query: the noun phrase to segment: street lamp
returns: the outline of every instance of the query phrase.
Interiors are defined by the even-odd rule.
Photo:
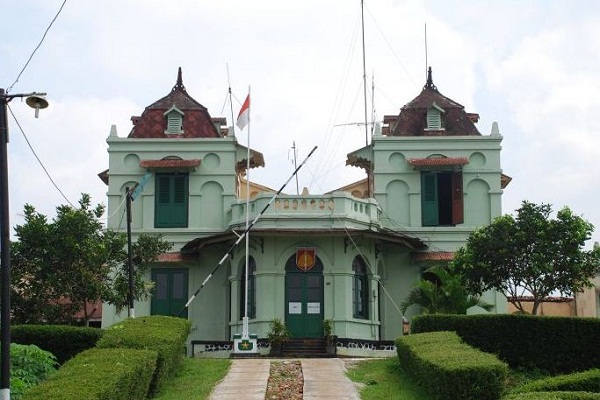
[[[12,99],[26,97],[26,103],[37,111],[34,116],[38,117],[39,110],[48,107],[48,103],[42,96],[46,93],[12,94],[6,94],[4,89],[0,88],[0,215],[0,300],[1,304],[0,319],[0,400],[10,400],[10,345],[11,341],[10,330],[10,235],[9,208],[8,171],[7,149],[8,139],[7,106]]]

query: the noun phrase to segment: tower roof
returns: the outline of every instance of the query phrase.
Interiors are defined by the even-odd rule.
[[[128,137],[131,138],[166,138],[173,137],[173,134],[167,133],[167,118],[164,114],[173,109],[183,114],[182,123],[182,132],[176,137],[191,138],[217,138],[221,136],[206,108],[190,96],[187,92],[183,83],[181,66],[178,70],[177,81],[170,93],[147,107],[145,109],[141,116],[133,116],[131,119],[134,125]]]
[[[427,81],[420,94],[411,101],[402,107],[398,116],[384,116],[384,123],[389,124],[389,135],[394,136],[450,136],[481,135],[474,124],[477,118],[476,114],[470,114],[466,113],[462,105],[441,94],[433,83],[431,67],[430,66]],[[433,129],[428,126],[428,112],[432,107],[442,112],[440,116],[442,120],[441,129]]]

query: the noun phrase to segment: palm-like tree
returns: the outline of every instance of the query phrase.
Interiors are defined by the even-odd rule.
[[[405,313],[410,306],[416,305],[421,307],[423,313],[430,314],[466,314],[467,309],[477,305],[487,311],[491,311],[494,306],[484,301],[478,296],[469,295],[466,290],[461,281],[460,276],[453,274],[445,268],[441,266],[435,266],[425,271],[429,279],[421,278],[417,283],[400,306],[402,313]]]

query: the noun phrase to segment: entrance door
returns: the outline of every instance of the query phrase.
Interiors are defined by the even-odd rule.
[[[157,268],[152,270],[152,280],[155,284],[155,288],[151,300],[151,314],[155,315],[180,316],[179,313],[183,310],[188,299],[188,270],[179,268]],[[180,317],[187,318],[187,308]]]
[[[306,271],[297,266],[296,256],[292,256],[286,263],[286,324],[290,333],[293,338],[302,338],[323,337],[323,317],[324,313],[323,306],[323,266],[319,258],[315,258],[315,262],[314,266]]]

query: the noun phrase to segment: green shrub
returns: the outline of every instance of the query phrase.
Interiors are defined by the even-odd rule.
[[[34,345],[24,345],[12,343],[10,349],[11,372],[10,376],[11,396],[16,400],[27,389],[38,384],[47,378],[50,374],[54,372],[57,365],[56,359],[50,352],[45,351]]]
[[[445,330],[454,331],[468,344],[486,352],[495,354],[514,368],[537,368],[553,373],[565,373],[600,368],[600,346],[597,345],[598,335],[600,331],[600,319],[590,318],[576,318],[521,315],[473,315],[467,316],[453,315],[423,315],[413,318],[412,331],[416,333]]]
[[[172,377],[179,369],[186,354],[186,342],[190,329],[190,322],[185,319],[165,316],[145,316],[147,317],[130,318],[110,327],[97,344],[97,348],[118,348],[149,349],[157,351],[158,357],[155,376],[151,384],[150,393],[154,394],[168,378]]]
[[[519,387],[518,392],[564,391],[583,391],[600,393],[600,369],[593,369],[587,371],[557,376],[536,380]]]
[[[157,352],[149,350],[119,349],[90,349],[81,353],[67,362],[53,375],[41,384],[34,387],[24,393],[22,400],[140,400],[145,399],[149,391],[150,384],[155,368],[157,357]]]
[[[600,393],[582,392],[530,392],[528,393],[523,393],[513,394],[508,396],[503,399],[505,400],[600,400]]]
[[[401,366],[418,384],[430,392],[432,397],[447,400],[477,400],[481,399],[492,400],[499,399],[503,390],[509,367],[491,354],[484,353],[463,343],[455,333],[449,332],[433,332],[423,334],[404,336],[396,340],[397,351]]]
[[[12,342],[26,345],[33,344],[44,350],[48,351],[55,356],[59,364],[63,364],[66,361],[84,350],[94,347],[96,343],[103,333],[100,329],[88,327],[79,327],[63,325],[13,325],[11,328],[11,338]]]

